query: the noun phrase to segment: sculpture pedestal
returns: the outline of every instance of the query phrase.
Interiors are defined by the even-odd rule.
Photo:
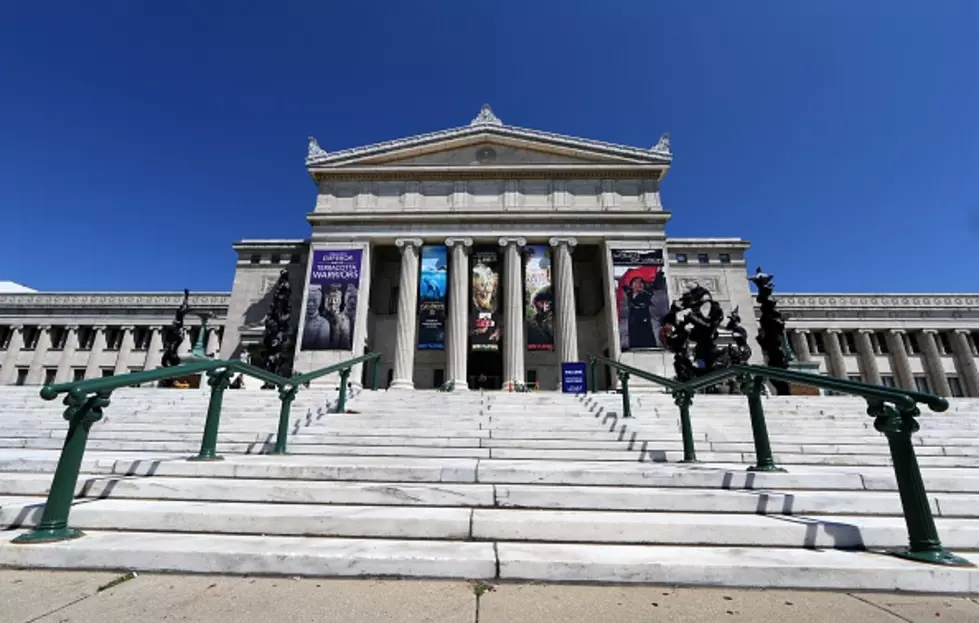
[[[817,396],[824,395],[821,388],[794,383],[789,383],[790,395],[797,396],[802,396],[806,395]],[[819,362],[806,362],[792,361],[789,365],[790,370],[820,375],[825,375],[819,371]]]

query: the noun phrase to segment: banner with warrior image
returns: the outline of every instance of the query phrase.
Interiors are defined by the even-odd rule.
[[[554,317],[551,256],[549,247],[542,245],[526,246],[525,253],[524,279],[525,313],[527,332],[527,349],[533,351],[549,351],[554,349]]]
[[[353,345],[353,330],[355,323],[362,257],[362,249],[347,250],[314,250],[312,255],[301,349],[305,351],[312,350],[351,350]]]
[[[470,348],[474,351],[499,351],[502,336],[502,316],[500,312],[499,279],[499,257],[498,248],[488,247],[481,248],[477,247],[472,254],[471,283],[470,338]]]
[[[445,343],[447,275],[447,248],[443,245],[423,246],[421,250],[421,264],[419,286],[419,315],[418,350],[443,350]]]
[[[634,349],[663,348],[659,336],[662,318],[669,310],[669,300],[664,270],[664,257],[662,249],[629,250],[611,249],[613,274],[616,284],[616,299],[618,315],[620,344],[623,351]]]

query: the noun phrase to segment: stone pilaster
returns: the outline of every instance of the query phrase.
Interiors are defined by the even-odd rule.
[[[577,329],[575,311],[573,270],[571,253],[578,241],[574,238],[551,238],[549,242],[554,249],[555,288],[556,300],[556,330],[555,339],[559,363],[578,361],[577,342]]]
[[[792,347],[797,360],[801,363],[808,363],[812,361],[812,356],[809,348],[808,335],[808,331],[802,330],[792,330],[791,335]]]
[[[929,384],[933,392],[938,395],[944,397],[949,397],[951,393],[947,378],[942,364],[941,357],[936,341],[937,331],[928,328],[920,333],[920,343],[923,354],[925,358],[925,367],[929,380]]]
[[[508,238],[504,237],[499,239],[499,245],[504,248],[503,303],[504,309],[503,346],[503,377],[504,389],[510,381],[516,385],[522,385],[526,381],[525,368],[525,354],[526,346],[525,339],[523,305],[523,268],[521,249],[527,244],[524,238]]]
[[[0,385],[8,385],[13,383],[15,379],[18,357],[23,347],[23,325],[13,325],[11,328],[11,333],[3,361],[2,368],[0,368]]]
[[[208,357],[219,358],[221,347],[221,342],[218,327],[211,327],[208,331],[206,342],[205,353]]]
[[[914,390],[916,388],[908,357],[908,352],[905,339],[905,332],[901,330],[888,330],[886,334],[885,339],[891,359],[897,386],[903,389]]]
[[[446,347],[447,369],[447,382],[453,382],[455,391],[468,390],[467,367],[467,345],[468,317],[469,307],[468,300],[470,272],[468,255],[473,243],[472,238],[449,238],[444,242],[450,249],[450,273],[451,283],[449,284]]]
[[[869,383],[877,385],[881,385],[882,381],[870,336],[873,331],[861,329],[857,331],[856,338],[856,343],[859,359],[859,364],[863,381]]]
[[[44,377],[44,360],[51,346],[51,325],[42,325],[38,327],[39,333],[34,352],[29,368],[26,384],[31,385],[39,385],[43,383]]]
[[[414,389],[413,374],[416,346],[419,267],[419,250],[423,243],[421,239],[409,238],[396,240],[395,243],[401,253],[401,260],[397,317],[397,327],[393,375],[390,389]]]
[[[130,356],[135,347],[133,331],[134,331],[134,326],[124,326],[121,328],[122,336],[120,347],[117,355],[117,359],[114,368],[114,375],[121,375],[129,373],[128,365]]]
[[[55,381],[57,383],[64,383],[72,381],[72,364],[75,353],[78,347],[78,325],[70,325],[65,328],[66,332],[65,340],[58,366]]]
[[[86,368],[85,378],[90,379],[101,378],[100,362],[101,356],[106,347],[106,336],[105,334],[106,326],[102,325],[92,327],[95,333]]]
[[[952,332],[950,339],[957,370],[964,393],[970,397],[979,397],[979,373],[968,340],[968,331],[959,329]]]
[[[824,341],[826,352],[828,356],[828,371],[830,376],[843,379],[847,378],[846,371],[845,360],[843,356],[840,341],[840,331],[831,329],[824,333]]]
[[[162,340],[162,326],[152,326],[150,329],[150,338],[143,366],[144,370],[150,370],[158,368],[161,364],[163,343]]]

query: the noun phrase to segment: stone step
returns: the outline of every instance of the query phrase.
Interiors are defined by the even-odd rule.
[[[434,577],[446,578],[520,580],[560,582],[608,582],[810,589],[877,590],[966,594],[979,592],[979,571],[931,566],[865,552],[821,551],[790,549],[514,543],[492,543],[445,541],[311,538],[196,534],[154,534],[152,538],[141,532],[89,531],[84,538],[41,546],[25,546],[8,543],[22,532],[10,531],[0,535],[0,567],[108,569],[152,572],[219,573],[320,577],[353,576]]]
[[[90,498],[180,500],[303,504],[462,506],[540,509],[649,511],[683,513],[732,513],[798,515],[823,515],[828,514],[902,516],[899,496],[893,491],[745,490],[679,488],[477,484],[371,482],[291,481],[286,488],[274,480],[196,477],[130,477],[83,474],[76,485],[76,496]],[[0,496],[47,496],[52,479],[52,474],[23,473],[0,473]],[[933,514],[944,517],[979,517],[979,495],[932,492],[929,499]]]
[[[307,537],[274,537],[202,534],[154,534],[151,539],[141,532],[90,531],[84,538],[41,546],[27,546],[9,543],[22,531],[0,532],[0,567],[105,569],[157,572],[210,573],[326,577],[379,576],[473,579],[493,579],[496,575],[496,561],[493,544],[446,541],[311,538]]]

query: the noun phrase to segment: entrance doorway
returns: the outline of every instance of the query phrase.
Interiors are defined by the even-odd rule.
[[[502,388],[502,353],[499,349],[495,351],[470,351],[468,357],[468,387],[473,390],[483,389],[492,390],[498,390]]]

